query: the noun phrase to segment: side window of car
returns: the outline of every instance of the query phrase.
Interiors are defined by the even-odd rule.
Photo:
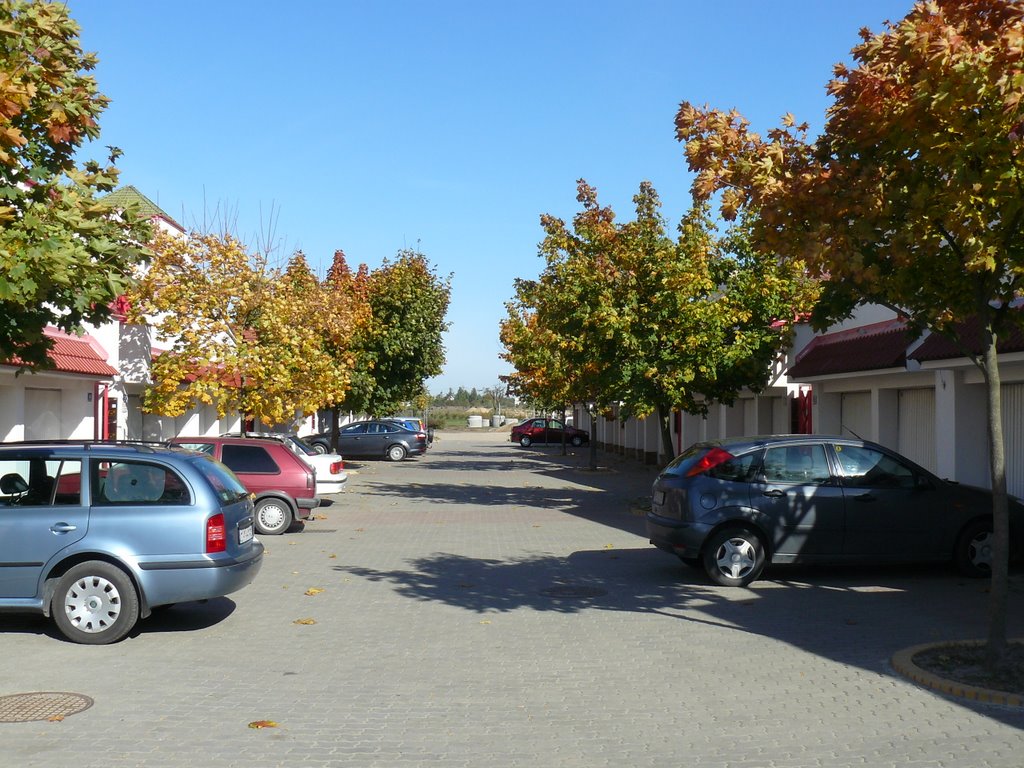
[[[721,480],[737,482],[752,482],[760,465],[761,451],[753,451],[753,452],[734,457],[705,471],[706,476]]]
[[[531,426],[534,428],[541,429],[545,428],[546,423],[544,419],[539,419],[532,422]]]
[[[814,443],[794,446],[777,446],[766,449],[763,464],[763,475],[766,482],[771,483],[818,485],[825,484],[832,480],[823,444]]]
[[[351,425],[342,429],[340,433],[347,435],[361,434],[366,432],[366,424],[356,424],[355,425]]]
[[[380,432],[391,434],[392,433],[397,433],[401,431],[401,428],[397,425],[388,423],[390,424],[380,424]]]
[[[189,499],[185,483],[179,476],[167,467],[140,462],[120,462],[103,460],[93,462],[93,498],[96,505],[156,505],[188,503]]]
[[[900,488],[909,489],[914,487],[916,483],[915,474],[911,468],[895,458],[879,450],[861,446],[852,446],[836,445],[835,450],[844,474],[843,484],[850,487],[873,488]]]
[[[560,421],[552,420],[549,423],[549,428],[555,430],[563,430],[563,425]]]
[[[265,447],[261,445],[248,445],[224,444],[222,451],[222,462],[236,473],[279,473],[280,469]]]

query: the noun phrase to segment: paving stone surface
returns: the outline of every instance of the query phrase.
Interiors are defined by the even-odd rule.
[[[91,697],[93,707],[57,722],[0,723],[0,764],[12,766],[140,767],[475,766],[585,767],[677,765],[738,768],[799,768],[825,766],[1006,767],[1024,766],[1024,711],[955,699],[922,688],[893,673],[889,659],[900,648],[931,641],[985,636],[987,623],[986,584],[959,578],[947,568],[775,568],[748,590],[722,589],[648,544],[635,503],[648,493],[654,469],[601,453],[599,471],[588,471],[586,448],[562,458],[560,446],[523,450],[496,432],[441,433],[427,456],[399,463],[352,461],[348,492],[333,498],[302,531],[263,539],[269,554],[255,584],[228,598],[174,607],[145,621],[122,644],[92,648],[65,643],[41,618],[0,614],[0,695],[61,690]],[[1010,595],[1010,634],[1024,635],[1024,580],[1015,573]],[[250,728],[256,721],[272,721],[277,727]]]

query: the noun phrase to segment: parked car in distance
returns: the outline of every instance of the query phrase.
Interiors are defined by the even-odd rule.
[[[194,437],[180,436],[172,439],[171,443],[209,454],[227,466],[254,496],[254,512],[256,532],[268,535],[283,534],[295,521],[307,519],[321,501],[316,494],[316,481],[314,469],[279,440],[254,437]]]
[[[426,432],[428,448],[434,440],[434,429],[427,426],[423,419],[415,417],[388,417],[383,420],[397,423],[412,431],[421,432]]]
[[[578,429],[570,425],[565,425],[559,420],[540,417],[527,419],[511,428],[510,441],[517,442],[524,447],[528,447],[536,443],[562,443],[564,433],[566,442],[577,447],[589,442],[589,433],[584,430]]]
[[[58,630],[72,642],[97,645],[117,642],[157,606],[209,599],[233,593],[250,583],[260,571],[264,549],[254,533],[253,505],[248,493],[231,472],[213,458],[166,446],[86,441],[38,441],[0,445],[0,610],[36,612],[53,618]]]
[[[313,449],[296,435],[291,433],[255,432],[237,433],[222,433],[223,437],[259,437],[279,440],[316,471],[316,495],[321,496],[345,492],[348,476],[344,469],[343,457],[336,454],[323,454]]]
[[[339,450],[342,455],[349,457],[357,456],[361,457],[386,458],[392,461],[399,461],[409,456],[423,455],[427,448],[427,434],[422,431],[414,431],[388,420],[366,420],[350,423],[341,427],[339,435]],[[323,432],[302,438],[315,450],[326,452],[330,450],[330,432]]]
[[[696,443],[671,462],[655,479],[646,526],[651,543],[695,567],[702,567],[713,581],[723,586],[744,586],[758,578],[768,563],[848,562],[853,563],[952,561],[966,576],[983,577],[991,574],[992,492],[941,479],[897,453],[873,442],[818,435],[784,435],[736,438]],[[1011,555],[1021,555],[1024,531],[1024,505],[1011,498]]]

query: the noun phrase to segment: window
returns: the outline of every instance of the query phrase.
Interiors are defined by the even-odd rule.
[[[0,505],[36,506],[67,505],[79,504],[81,496],[81,462],[38,457],[22,458],[13,457],[0,462]]]
[[[351,435],[362,434],[366,432],[366,424],[355,424],[346,427],[341,430],[341,434],[346,435]]]
[[[551,420],[548,425],[550,429],[555,430],[563,430],[563,424],[559,421]]]
[[[214,455],[214,445],[211,443],[180,443],[179,445],[184,448],[201,452],[210,455]]]
[[[893,457],[876,449],[859,446],[836,445],[835,450],[844,474],[843,484],[849,487],[876,488],[915,488],[916,480],[914,472],[907,466]]]
[[[236,473],[279,473],[280,469],[265,447],[260,445],[246,445],[224,444],[222,451],[222,462]]]
[[[707,470],[704,475],[717,479],[738,482],[751,482],[760,464],[759,460],[761,455],[761,451],[754,451],[740,456],[735,456]]]
[[[93,496],[97,505],[144,504],[176,504],[189,502],[189,495],[184,481],[174,471],[162,466],[136,462],[116,462],[107,460],[94,462],[93,487],[96,491]]]
[[[544,429],[546,426],[546,421],[543,419],[539,419],[532,422],[531,427],[538,429]]]
[[[805,444],[794,446],[780,446],[767,448],[764,455],[763,474],[766,482],[771,483],[804,484],[819,485],[829,482],[831,478],[823,444]]]

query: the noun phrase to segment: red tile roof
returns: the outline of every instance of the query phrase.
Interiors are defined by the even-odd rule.
[[[902,320],[892,320],[815,337],[798,355],[795,363],[789,368],[788,375],[795,380],[824,375],[905,367],[906,349],[911,340]]]
[[[909,357],[922,362],[962,358],[967,357],[965,349],[975,354],[982,354],[980,325],[976,317],[956,326],[954,333],[959,343],[952,338],[935,333],[930,334],[924,341]],[[1024,351],[1024,333],[1016,327],[997,340],[997,352],[1004,353]]]
[[[68,373],[82,374],[106,378],[115,376],[118,372],[106,362],[107,354],[100,344],[89,335],[78,337],[69,335],[54,328],[46,328],[45,335],[55,341],[49,355],[57,371]]]

